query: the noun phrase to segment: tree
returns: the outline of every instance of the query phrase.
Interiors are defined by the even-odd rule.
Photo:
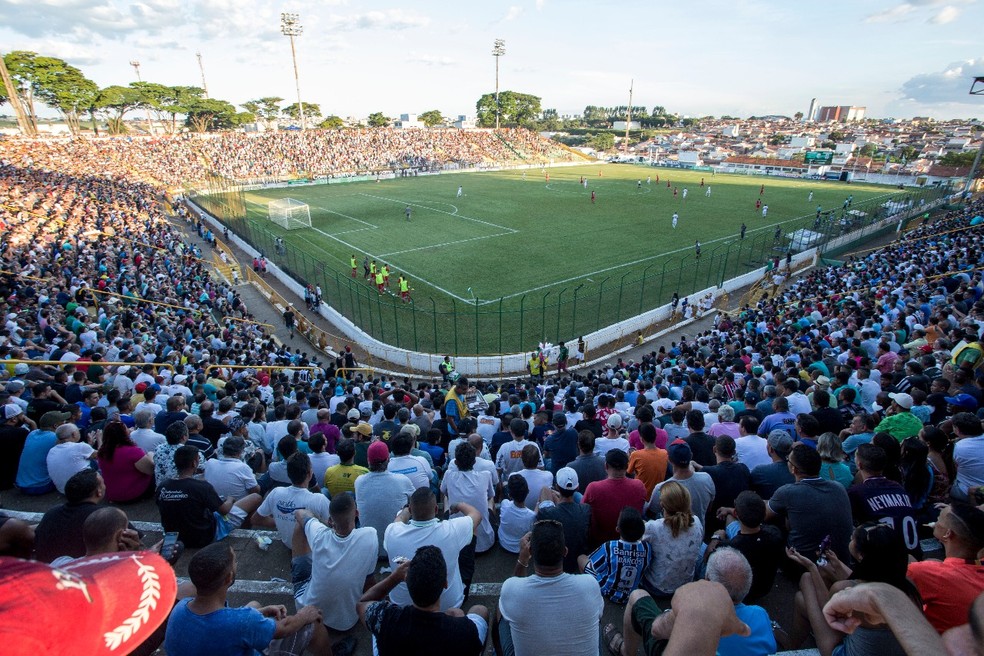
[[[89,110],[93,105],[96,98],[98,88],[96,84],[84,76],[80,70],[58,58],[42,56],[30,51],[14,51],[4,56],[4,60],[21,101],[26,106],[29,120],[36,126],[37,120],[35,99],[60,112],[73,134],[77,134],[80,130],[79,115]],[[6,98],[5,90],[2,97]]]
[[[785,141],[785,137],[780,134],[776,134],[769,137],[768,141],[769,145],[782,145]]]
[[[369,127],[387,127],[390,122],[390,118],[386,117],[382,112],[374,112],[369,115],[367,120]]]
[[[804,113],[800,111],[799,111],[794,114],[794,118],[796,121],[800,121],[804,118]]]
[[[498,108],[500,124],[524,126],[534,124],[541,112],[541,97],[506,90],[499,93],[499,104]],[[476,107],[479,124],[489,128],[496,125],[496,106],[494,93],[486,93],[477,101]]]
[[[340,129],[344,127],[344,121],[336,115],[328,115],[318,126],[320,129]]]
[[[846,134],[844,132],[837,130],[833,130],[828,135],[828,139],[835,142],[842,142],[846,138]]]
[[[435,109],[423,112],[418,118],[428,127],[433,127],[445,123],[445,119],[442,115],[440,111]]]
[[[951,152],[947,153],[937,161],[941,165],[951,167],[968,167],[972,166],[976,156],[976,152],[971,151],[967,152]]]
[[[225,129],[234,127],[237,114],[235,106],[228,102],[211,98],[199,98],[192,101],[186,109],[186,124],[197,132]]]
[[[258,99],[249,101],[241,105],[246,111],[255,114],[257,118],[268,121],[274,121],[279,118],[281,111],[280,104],[285,99],[277,97],[264,97]],[[307,109],[307,104],[304,108]]]
[[[916,148],[910,145],[905,145],[899,149],[899,153],[900,157],[905,159],[906,161],[910,161],[917,157],[918,151]]]
[[[111,115],[106,119],[111,134],[122,134],[126,132],[126,126],[124,122],[124,117],[128,112],[141,106],[145,102],[140,91],[132,87],[126,87],[115,85],[100,90],[94,104],[94,108],[106,111]]]
[[[878,152],[878,145],[869,143],[864,145],[859,151],[859,155],[871,158]]]
[[[665,107],[661,106],[654,106],[650,116],[656,117],[665,115],[666,113]]]
[[[321,115],[320,105],[315,103],[302,102],[305,118],[312,121]],[[282,112],[285,116],[298,121],[300,117],[299,103],[294,103],[283,108]]]
[[[613,148],[615,144],[615,136],[610,132],[603,132],[589,136],[586,142],[588,146],[599,152],[609,150]]]

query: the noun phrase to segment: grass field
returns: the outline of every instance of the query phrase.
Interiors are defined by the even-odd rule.
[[[569,339],[666,302],[673,293],[688,294],[760,265],[787,242],[773,240],[777,225],[786,233],[813,226],[817,206],[840,213],[844,199],[853,194],[853,209],[871,210],[901,192],[886,186],[730,175],[640,166],[599,164],[534,170],[451,174],[387,180],[245,191],[246,216],[230,225],[300,278],[323,285],[327,301],[383,341],[424,350],[476,353],[524,350],[541,340]],[[309,204],[313,228],[285,231],[268,221],[266,203],[286,196]],[[390,264],[392,292],[381,297],[360,277],[363,255]],[[395,280],[400,271],[411,279],[415,311],[397,299]],[[350,279],[349,258],[354,253],[360,264],[358,279]],[[288,251],[282,256],[272,247],[275,236],[284,238]],[[769,206],[767,218],[755,206],[758,199]],[[694,243],[701,240],[702,257],[695,261]],[[748,226],[745,240],[738,239],[742,221]],[[676,229],[670,224],[673,212],[680,214]],[[411,222],[406,222],[405,209],[411,207]]]

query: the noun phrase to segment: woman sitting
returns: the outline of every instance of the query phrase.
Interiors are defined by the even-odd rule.
[[[146,453],[130,439],[128,430],[122,422],[115,421],[107,424],[103,432],[102,444],[98,452],[98,464],[106,486],[106,500],[113,502],[128,502],[149,496],[154,490],[154,463],[151,455]]]

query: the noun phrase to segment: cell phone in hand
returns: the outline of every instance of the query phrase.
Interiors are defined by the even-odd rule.
[[[819,546],[819,555],[816,561],[816,564],[821,567],[827,565],[827,560],[824,554],[830,549],[831,541],[831,537],[832,536],[828,535],[824,537]]]
[[[165,532],[163,543],[161,547],[160,553],[163,558],[170,563],[172,563],[177,559],[178,551],[178,532]]]

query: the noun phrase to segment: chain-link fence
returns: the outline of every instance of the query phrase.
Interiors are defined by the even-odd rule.
[[[382,293],[362,278],[361,263],[355,278],[349,269],[339,269],[308,252],[305,232],[274,231],[271,224],[247,217],[242,192],[217,183],[192,194],[195,202],[303,285],[320,285],[325,302],[373,337],[394,346],[421,352],[479,355],[523,352],[541,342],[569,341],[668,303],[676,293],[680,299],[761,267],[781,263],[788,253],[815,247],[824,253],[830,245],[842,249],[843,236],[854,232],[860,241],[886,229],[881,223],[888,216],[912,216],[945,193],[939,187],[899,190],[838,208],[782,222],[775,230],[757,231],[704,247],[699,254],[694,250],[660,257],[612,271],[601,279],[576,281],[511,298],[481,299],[468,303],[443,295],[424,296],[418,293],[408,301],[401,300],[394,280],[390,281],[392,292]]]

